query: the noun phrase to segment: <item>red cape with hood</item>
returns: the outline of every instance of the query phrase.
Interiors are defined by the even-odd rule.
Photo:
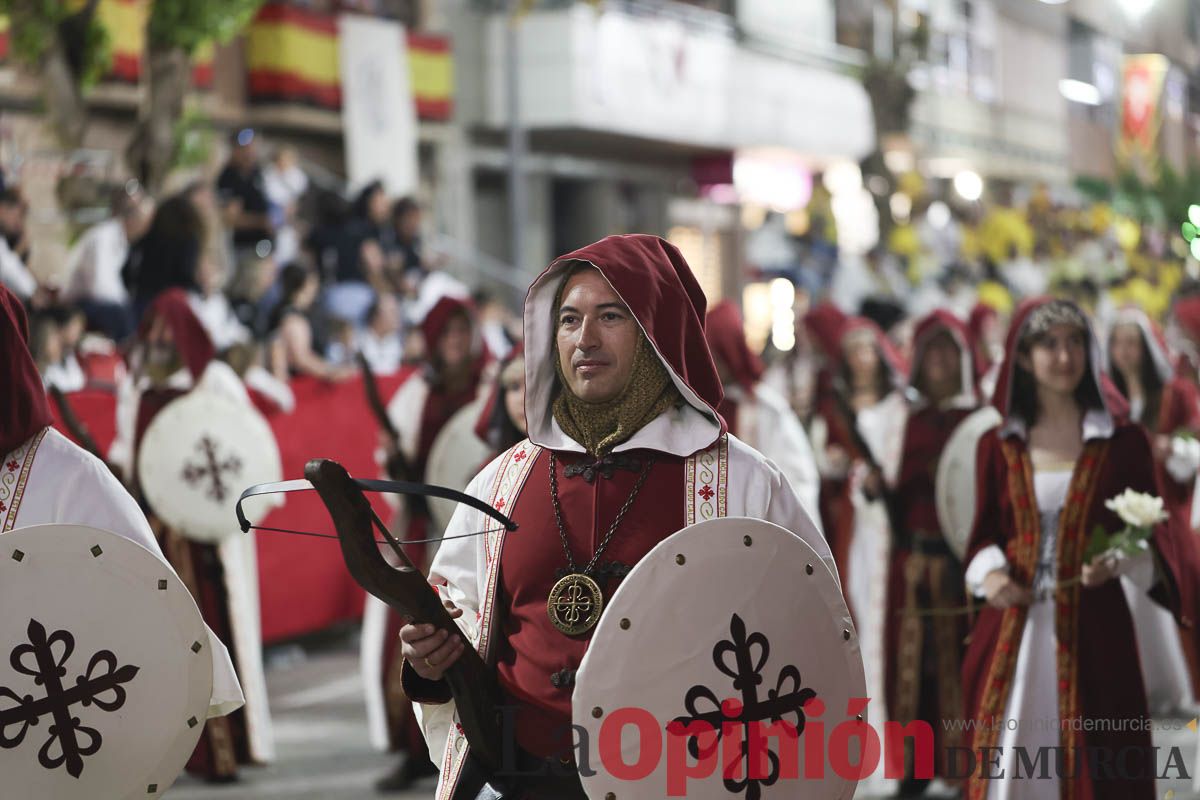
[[[962,705],[960,674],[967,619],[962,616],[936,616],[929,619],[905,615],[908,610],[948,609],[965,606],[962,567],[944,540],[936,510],[935,475],[942,452],[955,427],[978,406],[970,338],[965,324],[951,313],[939,309],[920,320],[915,327],[912,370],[908,390],[909,408],[896,484],[891,488],[895,517],[902,529],[893,533],[893,547],[889,564],[887,614],[885,629],[887,710],[892,718],[905,725],[917,719],[928,721],[934,733],[936,774],[946,776],[945,748],[962,744],[944,720],[960,718]],[[930,404],[917,390],[922,360],[931,339],[948,332],[960,350],[960,393],[938,405]]]
[[[765,368],[760,358],[752,352],[745,338],[742,315],[733,301],[725,300],[718,303],[706,316],[706,337],[713,356],[720,359],[730,371],[733,379],[748,397],[752,396],[755,386],[762,378]],[[737,403],[727,395],[717,409],[733,434],[737,434]]]
[[[1058,709],[1046,709],[1046,717],[1139,721],[1126,727],[1138,727],[1149,715],[1131,616],[1119,581],[1113,580],[1089,589],[1075,583],[1056,593]],[[1029,451],[1019,420],[1014,419],[1010,394],[1019,340],[1031,312],[1050,300],[1037,297],[1022,304],[1013,319],[994,402],[1006,422],[982,438],[978,452],[976,518],[964,563],[968,565],[985,548],[992,544],[1004,551],[1013,579],[1025,587],[1032,584],[1042,536]],[[1089,330],[1090,374],[1105,407],[1093,410],[1086,421],[1093,429],[1075,466],[1059,525],[1057,582],[1075,580],[1082,569],[1084,550],[1096,525],[1113,532],[1124,527],[1116,514],[1105,507],[1105,501],[1127,489],[1157,495],[1150,446],[1142,429],[1117,418],[1108,393],[1100,392],[1101,362],[1098,343]],[[984,606],[974,625],[963,666],[963,687],[968,716],[982,722],[1003,718],[1012,687],[1028,606],[1018,606],[1002,610]],[[1150,595],[1174,612],[1192,607],[1192,577],[1176,571],[1190,559],[1190,550],[1166,524],[1156,528],[1152,542],[1163,579]],[[1086,765],[1064,780],[1064,798],[1131,800],[1154,798],[1154,777],[1094,781]],[[1136,761],[1140,765],[1151,744],[1149,730],[1061,731],[1068,766],[1087,759],[1085,747],[1107,748],[1114,754],[1124,747],[1147,748]],[[998,745],[1000,731],[995,725],[980,725],[970,744],[977,750]],[[989,784],[975,772],[968,784],[968,800],[983,800]]]
[[[233,640],[225,587],[215,546],[190,541],[164,524],[154,525],[155,518],[151,515],[152,524],[166,558],[181,576],[200,609],[205,622],[233,653]],[[175,288],[160,293],[144,313],[137,332],[138,342],[144,342],[155,322],[161,320],[169,329],[173,342],[194,382],[198,381],[215,354],[215,349],[206,331],[192,310],[184,290]],[[239,711],[232,716],[208,720],[187,767],[189,771],[212,778],[236,775],[237,762],[248,760],[245,750],[247,738],[244,715]],[[157,414],[168,404],[189,390],[165,387],[151,387],[140,395],[133,451],[136,455],[143,435]]]
[[[0,457],[9,453],[52,423],[52,417],[41,377],[28,346],[29,326],[25,309],[20,299],[6,287],[0,284],[0,353],[4,353],[0,365],[0,384],[3,400],[0,404]]]

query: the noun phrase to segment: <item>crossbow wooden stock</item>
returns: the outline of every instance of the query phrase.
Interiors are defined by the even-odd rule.
[[[383,482],[354,480],[340,464],[327,459],[315,459],[306,464],[305,477],[320,496],[334,523],[346,565],[354,580],[368,592],[387,604],[404,618],[419,624],[430,624],[462,639],[465,645],[462,655],[444,674],[457,708],[459,722],[475,757],[487,768],[497,771],[501,765],[502,743],[497,705],[498,691],[494,675],[451,617],[437,593],[376,516],[362,490],[363,485],[382,487]],[[380,526],[393,551],[402,562],[394,568],[383,556],[375,540],[374,525]],[[483,502],[440,487],[422,487],[438,494],[455,494],[460,501],[479,507]],[[506,518],[502,518],[509,529],[516,527]],[[499,512],[486,507],[498,520]],[[410,488],[403,493],[418,493]]]

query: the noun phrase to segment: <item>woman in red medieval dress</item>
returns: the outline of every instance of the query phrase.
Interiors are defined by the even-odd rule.
[[[1085,564],[1083,556],[1094,528],[1117,532],[1125,525],[1104,503],[1127,489],[1157,495],[1151,448],[1140,426],[1120,420],[1129,410],[1116,407],[1120,399],[1101,391],[1101,352],[1084,313],[1070,302],[1039,298],[1025,302],[1013,318],[994,402],[1005,421],[981,440],[978,453],[976,518],[966,556],[968,589],[988,600],[974,624],[962,669],[968,715],[976,722],[971,744],[978,763],[967,781],[967,800],[1091,800],[1150,800],[1154,795],[1155,765],[1144,682],[1134,641],[1133,622],[1117,575],[1125,575],[1174,612],[1190,605],[1191,576],[1176,569],[1190,557],[1172,525],[1157,525],[1148,552],[1118,561],[1105,555]],[[1122,752],[1120,769],[1112,766]]]
[[[821,323],[815,327],[816,339],[838,346],[826,366],[826,377],[820,380],[816,414],[811,434],[821,476],[820,505],[822,519],[859,635],[874,719],[887,719],[884,697],[884,625],[886,612],[888,563],[891,536],[879,469],[880,461],[887,457],[876,444],[878,425],[864,425],[864,416],[881,421],[904,412],[904,371],[899,357],[878,326],[863,318],[843,318],[832,336]],[[892,785],[877,773],[863,788],[873,793],[889,793]]]
[[[1119,311],[1110,329],[1107,353],[1114,383],[1131,406],[1131,418],[1142,425],[1151,439],[1159,484],[1172,524],[1188,529],[1192,511],[1193,491],[1200,460],[1200,443],[1195,439],[1200,430],[1200,406],[1195,385],[1176,375],[1161,332],[1140,309],[1130,308]],[[1170,615],[1139,592],[1126,578],[1122,581],[1134,620],[1151,709],[1166,714],[1184,714],[1194,704],[1196,671],[1194,631],[1181,629]]]
[[[490,358],[479,334],[473,306],[466,300],[444,296],[429,311],[420,325],[427,352],[426,366],[402,384],[388,404],[387,413],[398,433],[400,459],[389,459],[389,463],[402,465],[405,474],[397,477],[419,482],[425,481],[427,464],[437,436],[456,413],[473,403],[483,404],[488,387]],[[404,790],[420,777],[437,773],[412,712],[412,705],[400,685],[401,663],[397,634],[402,623],[398,616],[370,597],[364,616],[362,653],[364,676],[368,685],[368,717],[374,742],[392,751],[408,753],[393,772],[380,780],[376,787],[383,792]],[[431,522],[427,505],[408,505],[403,509],[407,525],[402,539],[414,540],[431,538],[441,534]],[[423,545],[407,545],[404,550],[417,562],[432,559],[432,550]],[[429,565],[417,563],[424,570]]]

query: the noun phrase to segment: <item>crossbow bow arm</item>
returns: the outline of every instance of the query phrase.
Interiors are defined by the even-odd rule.
[[[374,482],[355,481],[339,463],[325,459],[314,459],[306,465],[305,476],[321,497],[335,525],[346,565],[355,581],[406,619],[423,624],[431,624],[463,639],[466,645],[463,654],[443,675],[456,703],[460,723],[473,752],[484,765],[497,770],[501,763],[500,726],[496,704],[497,692],[494,675],[450,616],[435,590],[384,529],[402,563],[398,569],[385,560],[376,543],[373,526],[378,521],[361,489]]]

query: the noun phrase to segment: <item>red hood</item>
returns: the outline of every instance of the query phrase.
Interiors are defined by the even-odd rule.
[[[1011,388],[1017,357],[1017,346],[1030,314],[1036,309],[1056,298],[1041,296],[1027,299],[1020,304],[1014,313],[1006,341],[1004,360],[1000,369],[992,402],[1006,420],[1011,416]],[[1129,417],[1129,406],[1104,371],[1099,343],[1089,322],[1087,334],[1091,373],[1096,383],[1096,387],[1107,411],[1114,421],[1122,421]],[[1081,311],[1085,319],[1087,314]]]
[[[752,352],[746,341],[742,316],[738,308],[732,301],[724,300],[719,303],[706,315],[706,338],[710,349],[714,357],[719,357],[733,373],[734,380],[747,392],[751,392],[763,375],[765,368],[760,358]]]
[[[913,337],[913,356],[910,368],[910,387],[915,389],[914,383],[919,375],[921,362],[930,339],[939,333],[944,331],[949,333],[959,348],[961,356],[961,392],[954,401],[955,405],[975,406],[979,402],[975,387],[975,377],[973,352],[970,344],[971,338],[967,325],[951,312],[938,309],[922,318],[915,326]]]
[[[843,332],[850,318],[846,314],[829,302],[823,302],[811,310],[804,318],[804,323],[815,344],[821,351],[825,358],[831,361],[840,361],[841,357],[840,346]]]
[[[1176,320],[1181,328],[1195,343],[1200,344],[1200,295],[1193,295],[1179,300],[1175,305],[1173,311]]]
[[[20,299],[4,286],[0,284],[0,353],[4,354],[0,362],[0,384],[3,400],[0,404],[0,457],[10,452],[53,421],[42,380],[28,346],[29,326],[25,309]]]
[[[1173,379],[1174,373],[1171,354],[1162,329],[1140,308],[1133,306],[1121,308],[1114,317],[1109,328],[1109,335],[1106,341],[1104,354],[1106,366],[1111,372],[1111,341],[1112,329],[1119,325],[1132,324],[1139,328],[1159,378],[1164,385]]]
[[[905,386],[908,370],[903,358],[895,346],[875,322],[865,317],[848,317],[839,329],[838,346],[834,356],[841,365],[845,363],[843,348],[845,340],[850,334],[863,329],[869,330],[874,336],[879,354],[888,373],[890,386],[901,389]]]
[[[428,350],[432,352],[450,320],[455,313],[462,313],[474,327],[474,308],[470,301],[450,296],[444,296],[433,306],[422,321],[420,327]]]
[[[678,248],[657,236],[634,234],[612,236],[556,259],[531,285],[525,302],[524,321],[526,352],[526,413],[531,441],[547,447],[575,449],[569,439],[553,430],[551,405],[558,380],[554,368],[553,303],[563,273],[573,262],[584,262],[598,269],[636,318],[686,402],[704,418],[704,422],[680,423],[656,438],[656,449],[686,456],[708,446],[726,429],[716,410],[724,395],[705,337],[706,298]],[[616,449],[634,446],[629,442]]]
[[[205,329],[192,310],[184,289],[172,288],[160,293],[144,312],[137,334],[139,340],[145,339],[155,318],[162,318],[170,329],[177,349],[194,380],[198,380],[211,360],[215,357],[215,348]]]

